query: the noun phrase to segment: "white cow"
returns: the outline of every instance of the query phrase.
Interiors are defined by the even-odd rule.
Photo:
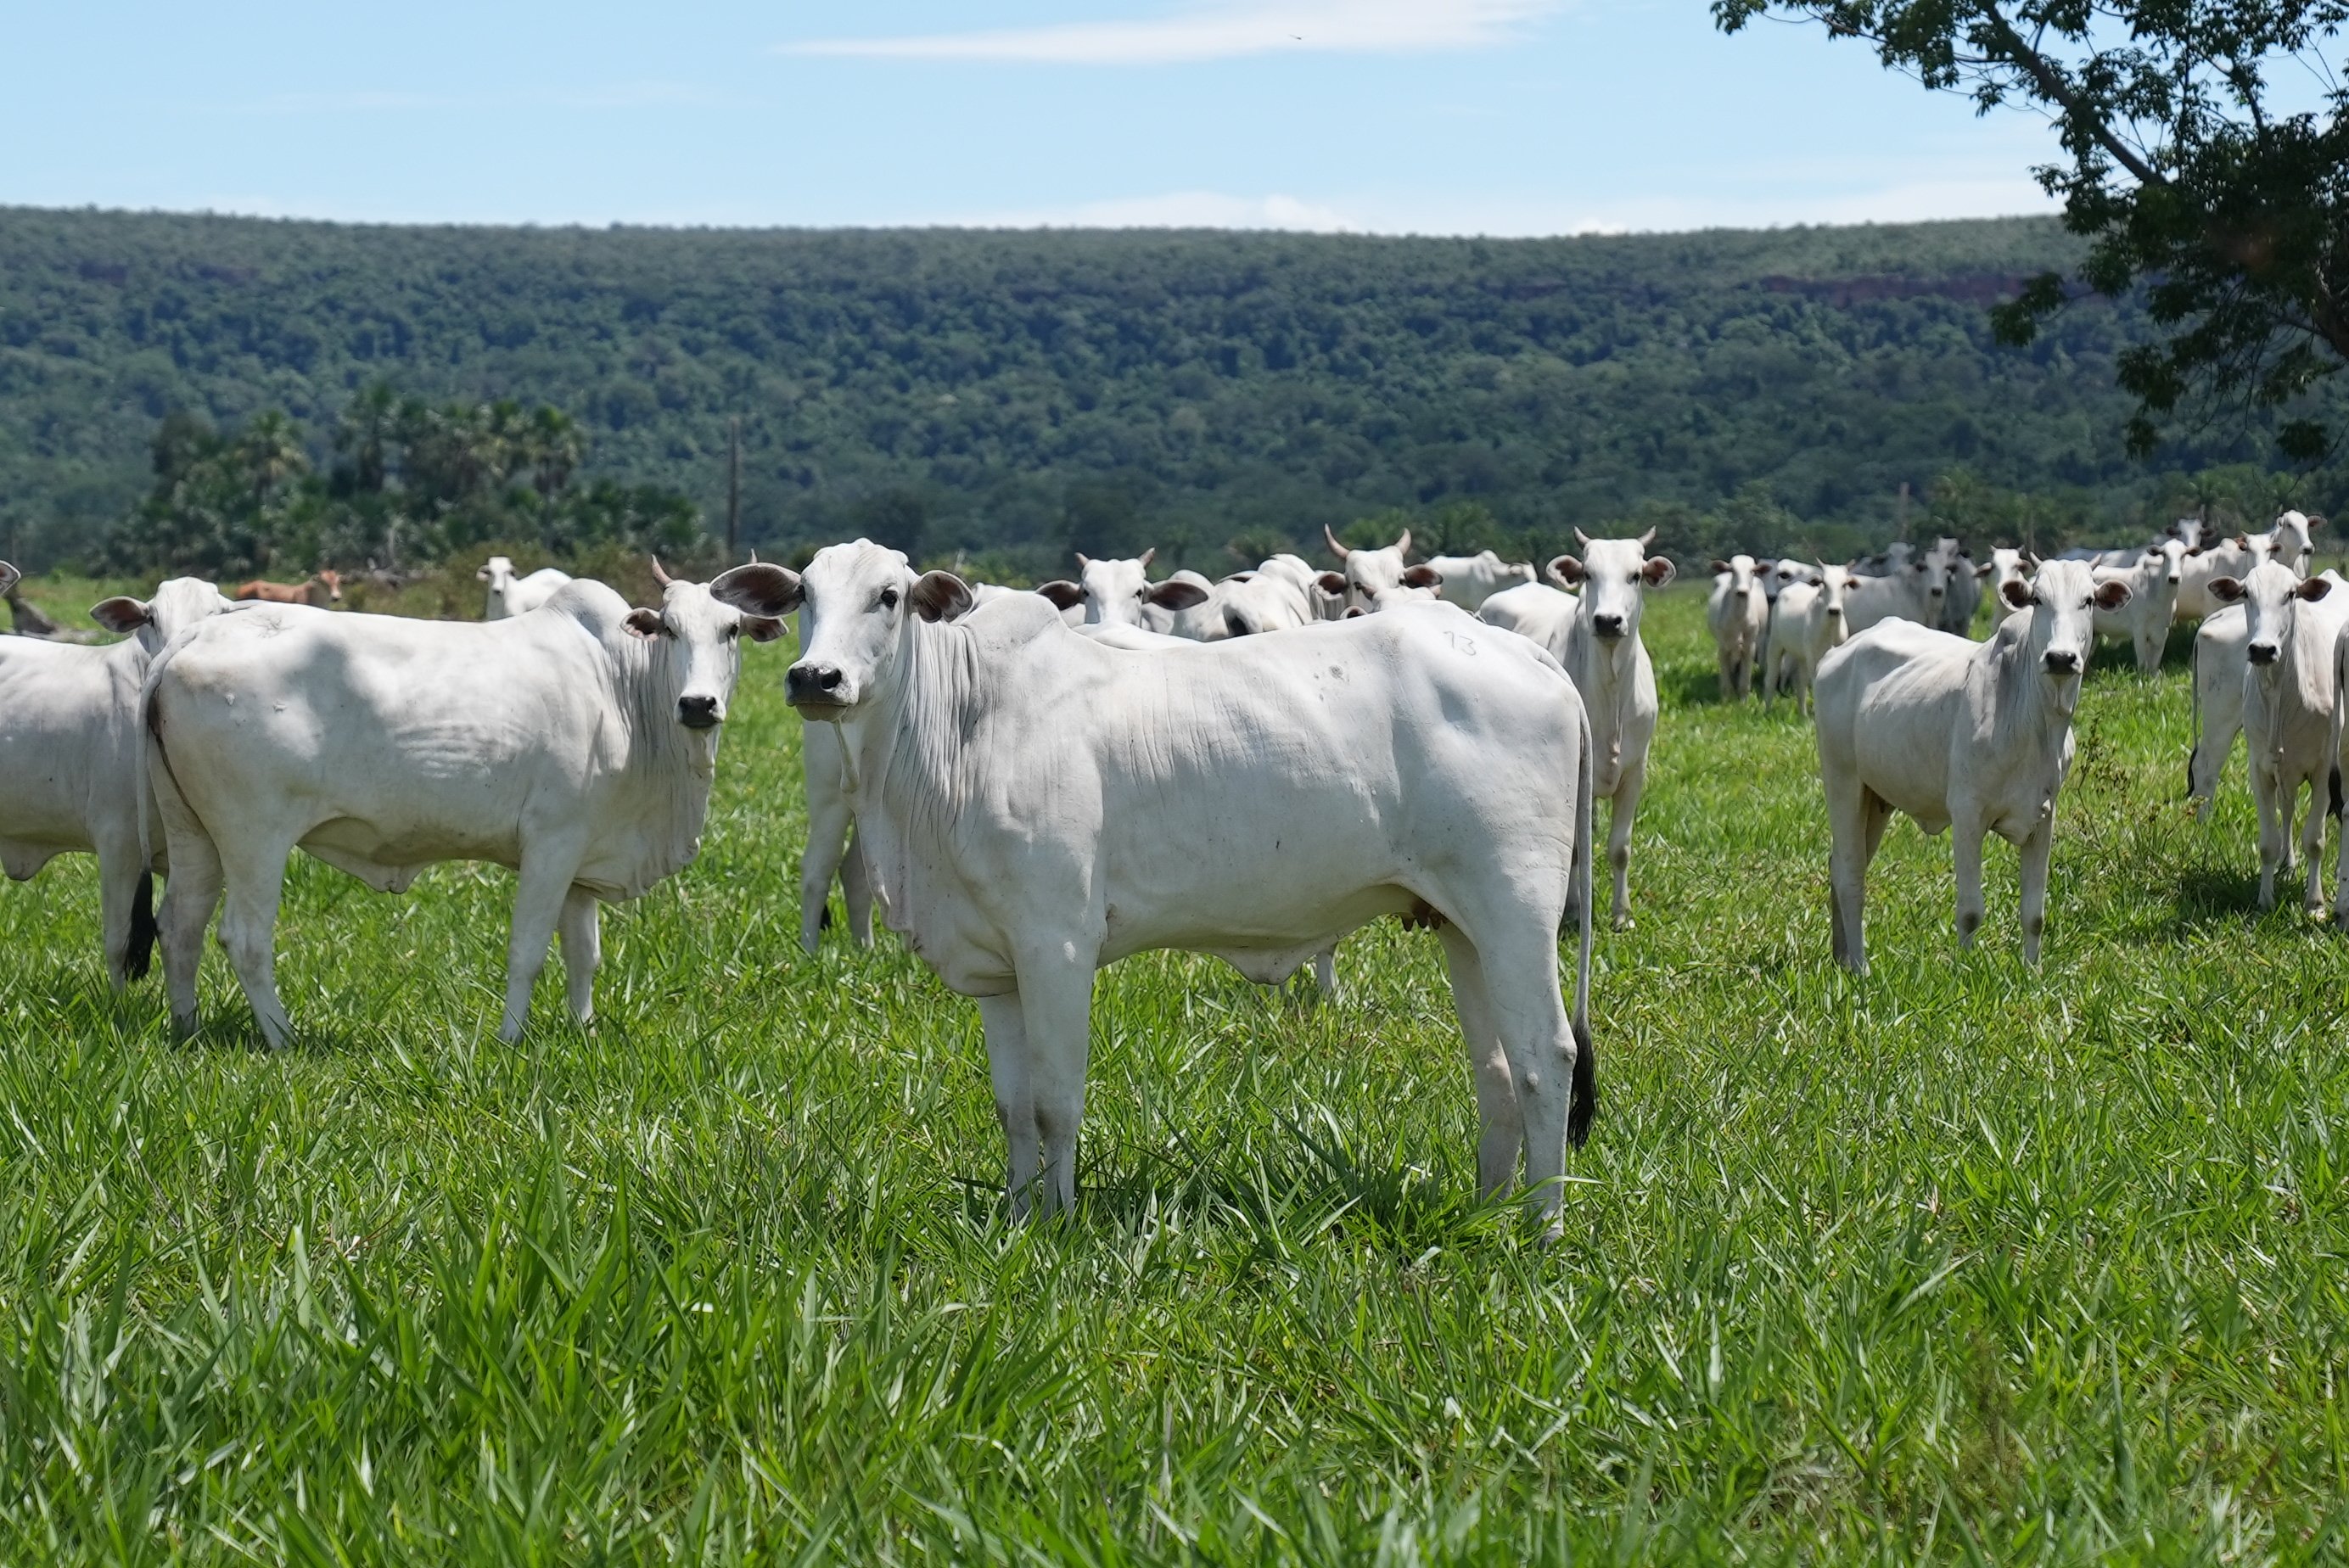
[[[1885,620],[1898,618],[1937,628],[1942,620],[1949,568],[1937,555],[1914,553],[1897,544],[1891,550],[1899,553],[1887,570],[1879,573],[1865,573],[1857,565],[1846,596],[1846,614],[1851,634],[1856,635]]]
[[[2028,612],[2002,624],[1985,644],[1925,627],[1891,621],[1854,637],[1824,659],[1816,682],[1817,741],[1833,841],[1830,862],[1833,946],[1836,958],[1861,975],[1868,972],[1863,918],[1866,872],[1893,811],[1905,812],[1930,834],[1955,826],[1956,919],[1961,944],[1969,947],[1982,916],[1982,850],[1984,834],[1994,831],[2021,848],[2023,954],[2027,964],[2038,963],[2055,800],[2073,755],[2072,721],[2089,651],[2094,609],[2117,609],[2129,592],[2122,583],[2096,583],[2082,562],[2044,563],[2033,584],[2004,591]]]
[[[1972,624],[1982,594],[1982,584],[1970,554],[1956,539],[1945,537],[1936,541],[1935,552],[1940,558],[1943,571],[1944,598],[1940,629],[1971,638]]]
[[[1325,523],[1325,540],[1330,551],[1340,559],[1346,583],[1345,607],[1372,613],[1379,609],[1381,597],[1404,588],[1441,590],[1442,577],[1428,564],[1407,565],[1404,559],[1411,546],[1411,531],[1406,528],[1392,546],[1371,549],[1350,549],[1341,544]]]
[[[2286,565],[2263,561],[2244,581],[2224,576],[2211,580],[2207,590],[2217,603],[2243,606],[2246,635],[2241,710],[2251,791],[2260,820],[2261,908],[2274,907],[2278,875],[2292,872],[2292,836],[2302,786],[2311,791],[2301,842],[2306,863],[2305,906],[2313,913],[2323,908],[2320,859],[2330,779],[2337,751],[2333,727],[2335,682],[2334,644],[2349,616],[2349,593],[2336,593],[2328,575],[2301,580]]]
[[[484,620],[492,621],[521,615],[540,607],[559,589],[574,580],[570,575],[550,566],[516,579],[511,558],[495,554],[477,573],[477,578],[487,584]]]
[[[1145,573],[1156,552],[1152,546],[1138,558],[1097,561],[1079,552],[1080,580],[1047,582],[1036,590],[1064,612],[1081,609],[1081,624],[1112,624],[1131,625],[1159,632],[1168,632],[1175,613],[1204,604],[1211,597],[1204,580],[1195,573],[1177,573],[1162,583],[1151,583]],[[1154,618],[1149,612],[1154,609],[1162,613]]]
[[[1984,584],[1992,611],[1992,630],[2009,617],[2022,613],[2015,601],[2005,593],[2008,583],[2028,584],[2030,575],[2039,568],[2040,561],[2033,553],[2012,548],[2001,547],[1993,549],[1989,562],[1973,569],[1977,580]],[[2027,595],[2021,603],[2027,604]]]
[[[1531,563],[1505,563],[1497,553],[1488,549],[1472,556],[1433,555],[1424,564],[1441,578],[1440,597],[1474,614],[1495,593],[1537,581]]]
[[[1123,954],[1163,947],[1216,953],[1257,982],[1275,983],[1345,933],[1386,913],[1439,928],[1478,1088],[1480,1183],[1491,1192],[1522,1169],[1536,1211],[1556,1221],[1566,1144],[1585,1135],[1596,1097],[1587,1014],[1591,848],[1588,727],[1569,681],[1541,654],[1444,605],[1190,647],[1134,653],[1068,633],[1041,607],[1005,602],[942,625],[966,592],[950,573],[914,574],[899,553],[862,543],[826,548],[800,577],[773,565],[736,567],[712,585],[726,600],[763,616],[799,609],[812,629],[786,689],[804,716],[839,725],[867,852],[889,922],[950,988],[978,999],[1008,1153],[1007,1191],[1014,1214],[1072,1206],[1095,972]],[[1579,913],[1582,947],[1571,1016],[1559,999],[1556,938],[1570,910]]]
[[[1752,556],[1741,553],[1712,563],[1715,579],[1708,603],[1707,624],[1716,645],[1719,695],[1723,701],[1743,701],[1753,690],[1768,629],[1769,601],[1758,580],[1758,566]]]
[[[551,937],[560,929],[572,1015],[589,1020],[599,944],[597,903],[634,898],[690,862],[698,851],[723,719],[740,670],[739,634],[771,640],[782,626],[718,603],[702,584],[670,583],[659,609],[633,609],[601,583],[569,583],[534,613],[481,624],[333,614],[304,606],[243,605],[182,631],[155,661],[146,683],[150,773],[167,834],[171,871],[160,923],[174,1019],[186,1030],[196,1026],[196,969],[203,932],[225,888],[219,934],[267,1041],[283,1047],[293,1032],[274,982],[274,935],[286,854],[297,846],[381,891],[403,892],[425,866],[450,860],[491,861],[517,870],[502,1040],[519,1037]]]
[[[110,981],[119,988],[147,974],[155,934],[152,874],[166,870],[160,836],[147,824],[150,799],[142,783],[140,691],[153,654],[178,630],[229,606],[213,583],[184,577],[163,583],[148,602],[126,596],[105,599],[90,612],[100,625],[129,636],[111,645],[92,646],[28,638],[0,638],[0,867],[12,880],[27,881],[59,852],[91,852],[98,861],[102,945]],[[16,568],[0,562],[0,593],[16,579]]]
[[[1798,713],[1808,711],[1817,668],[1828,651],[1847,639],[1845,601],[1852,578],[1846,566],[1822,566],[1819,582],[1794,581],[1781,588],[1773,609],[1769,637],[1772,667],[1764,685],[1764,703],[1772,703],[1782,686],[1791,687]]]
[[[1587,552],[1582,559],[1562,554],[1548,562],[1547,572],[1558,583],[1582,591],[1557,596],[1565,602],[1532,599],[1530,587],[1507,591],[1488,600],[1481,618],[1541,642],[1574,680],[1590,717],[1593,738],[1593,774],[1597,794],[1611,800],[1609,854],[1613,881],[1612,920],[1618,930],[1633,926],[1628,887],[1630,841],[1659,709],[1652,663],[1639,633],[1646,592],[1669,584],[1675,573],[1671,561],[1647,555],[1653,530],[1634,540],[1591,540],[1578,528],[1575,536]]]
[[[2198,620],[2216,611],[2224,603],[2209,593],[2209,584],[2219,577],[2230,577],[2240,583],[2248,579],[2258,566],[2272,559],[2272,539],[2269,534],[2235,536],[2195,550],[2190,548],[2181,571],[2181,580],[2174,614],[2179,620]]]
[[[2158,542],[2127,568],[2094,567],[2091,573],[2099,583],[2116,581],[2127,583],[2131,591],[2127,602],[2118,610],[2095,612],[2094,628],[2096,636],[2127,641],[2133,648],[2140,675],[2158,674],[2174,618],[2176,599],[2180,586],[2186,547],[2178,539],[2167,538]]]
[[[1256,571],[1233,574],[1218,582],[1216,605],[1220,636],[1244,636],[1300,628],[1321,621],[1320,606],[1325,595],[1319,583],[1301,583],[1289,573],[1274,570],[1272,561]],[[1216,640],[1203,634],[1195,640]],[[1335,578],[1335,573],[1318,575]]]
[[[2299,574],[2305,575],[2313,552],[2313,531],[2325,523],[2324,517],[2309,515],[2296,510],[2286,510],[2279,515],[2268,532],[2272,557]]]

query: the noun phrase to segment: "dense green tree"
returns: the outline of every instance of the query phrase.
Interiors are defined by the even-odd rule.
[[[2148,452],[2187,402],[2202,413],[2292,407],[2278,436],[2284,452],[2306,459],[2323,455],[2342,428],[2307,409],[2305,394],[2349,358],[2349,102],[2338,73],[2349,6],[2341,0],[1713,0],[1715,18],[1731,32],[1763,15],[1816,18],[1833,37],[1863,39],[1889,68],[1918,77],[1928,88],[1969,93],[1982,110],[2019,103],[2053,122],[2063,156],[2036,171],[2044,189],[2064,200],[2066,226],[2092,242],[2073,270],[2076,288],[2058,270],[2043,271],[1997,317],[2007,338],[2026,345],[2080,287],[2114,298],[2142,285],[2158,337],[2128,346],[2115,360],[2119,382],[2140,404],[2128,427],[2131,448]]]

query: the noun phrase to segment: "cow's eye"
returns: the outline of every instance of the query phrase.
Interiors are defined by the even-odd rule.
[[[882,609],[888,610],[895,608],[899,601],[898,592],[894,588],[884,588],[879,596],[879,604]]]

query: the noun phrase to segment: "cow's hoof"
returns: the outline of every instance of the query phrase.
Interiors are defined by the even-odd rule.
[[[1618,932],[1629,932],[1635,929],[1635,920],[1630,913],[1619,910],[1611,917],[1611,928]]]

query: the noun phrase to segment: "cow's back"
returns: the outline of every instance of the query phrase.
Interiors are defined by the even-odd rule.
[[[214,616],[176,637],[159,658],[150,686],[154,725],[174,783],[218,837],[225,814],[243,827],[285,834],[370,881],[384,882],[372,871],[471,858],[513,865],[530,820],[568,798],[572,810],[588,809],[585,790],[620,764],[626,726],[610,722],[614,693],[595,634],[574,617],[553,611],[483,623],[430,622],[387,616],[338,615],[306,606],[258,605]]]
[[[1849,637],[1822,658],[1816,679],[1814,701],[1823,767],[1847,769],[1879,797],[1930,827],[1946,820],[1951,754],[1963,715],[1969,664],[1981,645],[1910,621],[1896,618]]]
[[[1306,953],[1369,919],[1412,906],[1398,880],[1429,882],[1495,851],[1495,835],[1530,866],[1552,850],[1570,855],[1582,717],[1571,684],[1541,651],[1445,605],[1429,604],[1267,636],[1134,651],[1012,621],[990,607],[931,634],[974,641],[947,660],[978,672],[977,689],[952,722],[933,715],[908,730],[962,725],[960,742],[892,774],[885,823],[859,812],[896,922],[904,911],[916,947],[959,988],[1010,959],[1007,948],[1090,907],[1101,923],[1103,960],[1154,947]]]

